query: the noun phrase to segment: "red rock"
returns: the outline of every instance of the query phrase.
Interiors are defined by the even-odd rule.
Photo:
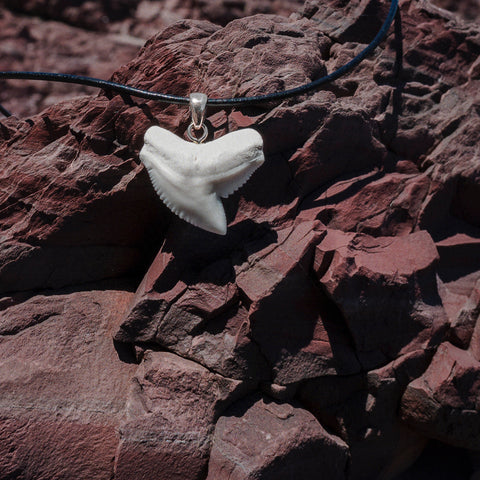
[[[449,335],[449,341],[460,348],[467,349],[479,314],[479,306],[480,300],[479,296],[480,274],[478,268],[480,264],[479,243],[474,232],[475,236],[465,233],[458,233],[440,240],[436,243],[440,256],[439,270],[438,274],[441,281],[439,292],[451,323],[451,329]]]
[[[400,414],[401,419],[413,428],[430,438],[434,438],[455,446],[476,450],[480,450],[480,445],[478,441],[480,429],[480,417],[478,404],[480,384],[480,363],[469,352],[460,349],[447,342],[439,347],[427,371],[421,376],[409,384],[402,398]]]
[[[480,277],[478,269],[480,265],[480,239],[465,233],[459,233],[442,239],[436,243],[440,256],[439,271],[439,275],[445,284],[447,289],[452,293],[464,297],[464,302],[471,295]]]
[[[371,237],[366,235],[328,231],[327,235],[316,248],[314,267],[321,283],[340,310],[351,333],[357,354],[363,367],[368,370],[379,366],[401,354],[433,346],[446,331],[446,315],[439,301],[435,276],[435,267],[438,260],[438,253],[429,234],[423,231],[400,237]]]
[[[339,5],[333,1],[324,2],[317,0],[307,0],[304,7],[304,15],[310,18],[315,18],[320,24],[320,28],[330,36],[344,42],[349,41],[369,43],[367,32],[374,30],[381,24],[381,19],[385,17],[387,4],[378,5],[368,0],[361,0],[352,4]]]
[[[463,295],[456,295],[457,302],[461,305],[461,309],[458,311],[457,315],[451,323],[451,328],[449,336],[449,340],[458,347],[466,349],[471,343],[473,351],[476,351],[477,334],[475,334],[475,330],[480,314],[480,280],[476,282],[476,284],[472,292],[466,301]],[[464,302],[458,301],[459,297]]]
[[[0,379],[2,394],[0,405],[0,471],[3,479],[7,477],[45,479],[109,479],[113,470],[113,460],[120,438],[118,430],[127,396],[129,382],[137,367],[128,356],[119,357],[111,340],[112,331],[117,327],[119,317],[127,306],[132,293],[119,291],[92,291],[53,296],[36,296],[19,305],[4,310],[1,315],[2,333],[0,344]]]
[[[469,349],[472,355],[480,362],[480,306],[479,291],[478,287],[479,287],[478,281],[476,287],[469,300],[469,305],[461,312],[465,314],[459,318],[465,322],[461,324],[470,326],[473,322],[472,321],[473,319],[475,322],[470,342]]]
[[[146,187],[148,180],[146,175],[128,155],[123,147],[112,145],[115,129],[114,122],[124,107],[123,103],[102,98],[90,101],[82,99],[52,107],[36,117],[30,123],[11,118],[7,122],[11,130],[3,132],[0,143],[5,159],[0,173],[1,199],[4,208],[0,223],[3,241],[0,247],[1,268],[0,292],[35,289],[57,288],[131,274],[151,255],[146,234],[158,238],[163,208],[153,192]],[[141,117],[136,120],[142,125]]]
[[[165,478],[205,478],[216,420],[229,403],[255,390],[293,405],[294,417],[311,426],[303,444],[288,445],[291,457],[274,448],[280,460],[314,462],[309,445],[324,437],[319,422],[341,437],[350,450],[350,478],[392,477],[408,466],[423,447],[425,435],[458,445],[463,430],[474,429],[476,413],[454,410],[475,395],[479,337],[474,286],[480,269],[476,258],[478,231],[478,26],[462,22],[429,2],[402,1],[403,70],[396,61],[398,39],[392,30],[387,40],[355,70],[320,91],[281,103],[241,109],[210,108],[207,113],[214,137],[247,125],[257,129],[265,139],[266,162],[243,188],[224,201],[230,230],[224,238],[200,231],[173,216],[157,199],[137,158],[145,129],[156,123],[182,136],[189,119],[187,108],[104,94],[71,100],[80,90],[9,81],[1,96],[26,105],[23,114],[55,102],[64,91],[70,99],[24,121],[13,118],[0,122],[1,285],[0,355],[17,355],[19,350],[6,350],[7,342],[43,328],[49,333],[35,338],[36,351],[63,352],[61,367],[68,373],[76,358],[59,333],[58,289],[101,289],[101,304],[109,284],[123,281],[136,292],[114,332],[119,353],[126,361],[144,361],[132,385],[145,387],[131,392],[119,447],[118,418],[125,413],[123,386],[111,424],[86,415],[84,403],[71,406],[71,423],[62,423],[52,440],[41,442],[58,425],[58,411],[42,410],[43,427],[36,416],[28,434],[11,411],[15,403],[5,396],[9,419],[4,438],[16,437],[17,452],[35,452],[28,460],[5,447],[5,472],[14,477],[19,460],[27,478],[55,478],[55,457],[65,465],[64,478],[81,478],[78,466],[83,463],[90,478],[137,478],[156,478],[162,465]],[[233,21],[224,28],[201,19],[178,22],[157,34],[156,29],[186,9],[194,16],[208,10],[224,18],[264,7],[264,2],[228,4],[212,2],[143,4],[132,17],[108,26],[108,32],[73,36],[71,27],[5,15],[0,19],[1,52],[7,66],[63,70],[115,78],[134,86],[186,96],[192,90],[206,91],[211,97],[260,94],[297,86],[345,64],[372,39],[388,8],[388,2],[309,2],[302,13],[288,19],[263,15]],[[427,390],[421,401],[448,415],[445,421],[412,419],[408,428],[400,422],[398,408],[405,387],[409,396],[418,379],[444,379],[443,362],[435,360],[424,374],[431,355],[448,339],[463,347],[446,356],[460,359],[459,385],[447,379],[435,384],[435,404]],[[49,407],[51,397],[64,406],[72,391],[42,376],[25,380],[26,398]],[[250,465],[265,472],[275,468],[259,446]],[[156,33],[134,61],[118,68],[138,50],[139,38]],[[97,310],[81,307],[83,321],[100,322]],[[69,441],[78,443],[78,463],[67,454]],[[245,451],[241,438],[229,437],[229,448]],[[221,422],[243,425],[243,417],[223,416]],[[336,459],[345,459],[343,443],[335,440]],[[233,464],[215,449],[216,465]],[[302,435],[295,426],[286,428],[288,438]],[[90,346],[98,363],[104,348]],[[31,295],[49,294],[50,306]],[[271,418],[261,407],[258,424]],[[95,379],[95,361],[93,374],[86,366],[81,373]],[[450,424],[460,425],[458,433],[448,431]],[[29,449],[29,434],[37,449]],[[321,24],[329,36],[318,32]]]
[[[459,15],[468,20],[474,20],[480,18],[480,8],[477,2],[471,0],[463,2],[458,2],[450,0],[435,0],[434,4],[442,8],[453,12]]]
[[[180,0],[174,0],[167,3],[163,2],[141,1],[133,19],[127,23],[130,29],[137,35],[143,36],[146,30],[152,35],[162,28],[172,23],[186,18],[202,20],[206,19],[214,23],[225,25],[232,20],[261,13],[266,14],[271,13],[287,17],[303,5],[303,0],[238,0],[234,2],[230,2],[223,0],[205,0],[198,2],[191,0],[184,1]]]
[[[330,228],[348,231],[354,231],[376,236],[388,236],[403,235],[413,232],[418,221],[418,216],[422,209],[424,200],[430,190],[435,188],[428,176],[397,173],[392,173],[385,175],[377,171],[373,171],[347,180],[335,183],[316,195],[309,198],[306,203],[306,210],[304,215],[309,217],[313,214]]]
[[[223,375],[239,379],[249,379],[256,382],[268,376],[266,364],[258,348],[249,337],[251,328],[247,309],[240,300],[236,286],[232,281],[232,264],[227,261],[219,261],[201,271],[196,279],[191,279],[188,285],[182,281],[170,284],[172,272],[183,274],[184,262],[178,262],[165,252],[160,252],[137,292],[130,311],[115,338],[122,342],[154,342],[178,354],[191,359]]]
[[[360,366],[350,344],[350,340],[343,321],[335,308],[311,277],[309,271],[313,258],[314,247],[323,235],[316,231],[316,225],[310,222],[306,222],[294,227],[279,232],[279,243],[273,249],[271,246],[250,255],[247,261],[238,267],[236,274],[238,286],[251,301],[250,316],[252,327],[252,337],[259,346],[272,369],[274,383],[285,385],[321,375],[342,374],[351,374],[359,371]],[[273,338],[271,334],[272,327],[277,332]]]
[[[322,125],[292,157],[289,161],[293,176],[301,191],[305,195],[330,182],[340,175],[348,175],[351,170],[355,171],[370,170],[381,165],[385,161],[386,152],[383,146],[373,135],[371,122],[368,115],[364,112],[353,112],[349,109],[336,108],[330,111],[326,119],[322,119]],[[349,139],[348,143],[343,140],[348,133]]]
[[[232,380],[210,372],[206,368],[170,353],[149,351],[145,355],[144,359],[132,382],[126,413],[126,419],[121,428],[121,438],[115,463],[115,478],[121,480],[131,478],[134,465],[136,478],[155,478],[160,474],[162,478],[199,479],[205,474],[215,421],[229,404],[248,392],[248,385],[240,381]]]
[[[28,2],[3,2],[0,11],[1,40],[0,47],[0,70],[25,70],[62,72],[108,79],[117,68],[134,57],[145,41],[145,37],[137,38],[123,34],[87,31],[58,22],[18,14],[7,11],[4,4],[9,3],[18,8],[27,7],[27,3],[33,7],[39,3],[57,13],[50,18],[58,18],[71,12],[73,8],[58,7],[57,2],[35,1]],[[40,113],[44,109],[64,100],[72,99],[79,96],[98,93],[95,89],[86,86],[38,81],[8,80],[2,82],[0,93],[0,103],[13,114],[20,118]],[[92,11],[82,13],[84,23],[96,22],[97,26],[105,29],[107,25],[99,19],[105,14],[99,11],[97,16]],[[92,6],[93,2],[68,2],[77,4],[77,13],[81,13],[82,8]],[[94,6],[100,10],[106,5],[101,2],[95,2]],[[76,23],[72,17],[69,23]]]
[[[309,480],[319,475],[331,479],[346,479],[346,467],[348,456],[348,446],[337,437],[328,433],[309,412],[297,406],[279,403],[263,398],[254,397],[242,401],[227,411],[225,415],[218,420],[215,431],[207,478],[209,480],[218,480],[228,478],[232,480],[267,479],[288,479]]]
[[[96,0],[85,2],[78,2],[74,0],[69,0],[60,2],[56,1],[40,0],[17,1],[5,0],[3,5],[24,14],[37,16],[50,19],[57,19],[83,28],[104,30],[109,22],[121,19],[133,13],[140,0],[114,0],[106,3]]]
[[[299,395],[302,402],[320,421],[323,425],[340,437],[348,444],[350,449],[349,478],[394,478],[413,463],[424,448],[426,441],[423,436],[401,424],[397,418],[397,409],[402,391],[411,380],[416,378],[428,367],[429,357],[424,351],[416,351],[401,357],[380,369],[374,370],[365,375],[319,377],[305,382],[299,387]]]

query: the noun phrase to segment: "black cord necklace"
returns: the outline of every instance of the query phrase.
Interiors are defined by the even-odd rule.
[[[395,17],[398,6],[398,0],[391,0],[391,5],[387,16],[382,26],[370,44],[351,60],[340,68],[312,82],[290,89],[269,94],[251,97],[229,98],[219,99],[210,97],[207,101],[207,106],[229,107],[234,106],[249,106],[278,101],[295,96],[307,93],[339,78],[350,71],[364,60],[381,42],[385,37]],[[0,71],[0,79],[14,79],[37,80],[79,84],[117,92],[150,100],[154,100],[170,104],[180,104],[187,105],[190,101],[189,97],[184,97],[148,91],[110,81],[84,76],[68,74],[45,72],[17,71]],[[7,116],[11,116],[7,110],[1,107],[0,111]]]
[[[0,72],[0,79],[29,79],[81,84],[136,97],[172,104],[190,104],[191,122],[186,133],[189,142],[158,126],[152,126],[145,132],[145,143],[139,155],[147,170],[154,188],[164,203],[177,215],[193,225],[217,234],[226,234],[227,222],[221,198],[225,198],[242,186],[264,161],[263,140],[257,131],[249,128],[232,132],[207,143],[202,143],[208,138],[208,130],[204,122],[206,106],[233,107],[252,106],[281,100],[309,92],[344,75],[355,67],[373,51],[385,37],[395,17],[399,0],[392,0],[386,20],[371,43],[350,61],[335,71],[314,81],[295,88],[260,96],[219,99],[208,99],[204,93],[191,93],[190,98],[148,91],[105,80],[83,76],[45,72],[11,71]],[[7,116],[12,115],[0,105],[0,111]]]

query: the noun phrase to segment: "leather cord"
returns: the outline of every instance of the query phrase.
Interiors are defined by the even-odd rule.
[[[275,102],[307,93],[316,89],[343,76],[363,61],[383,40],[395,18],[398,7],[398,0],[391,0],[391,5],[387,16],[382,26],[370,44],[351,60],[341,67],[331,73],[309,83],[291,89],[258,96],[233,98],[209,98],[206,105],[221,107],[233,107],[256,106],[264,103]],[[79,84],[98,88],[108,91],[114,91],[122,94],[170,104],[176,104],[189,105],[189,98],[168,94],[153,92],[105,80],[84,76],[68,74],[45,72],[17,71],[0,71],[0,79],[14,79],[37,80]],[[6,116],[10,116],[8,111],[0,105],[0,112]]]

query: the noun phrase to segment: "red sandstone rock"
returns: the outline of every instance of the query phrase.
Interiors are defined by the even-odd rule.
[[[301,408],[287,404],[277,403],[269,399],[253,397],[237,404],[218,420],[215,431],[207,478],[209,480],[220,480],[228,478],[232,480],[247,480],[261,478],[266,480],[287,479],[309,480],[320,476],[331,479],[346,479],[346,465],[348,457],[348,446],[338,438],[328,433],[318,422],[312,414]]]
[[[361,365],[368,370],[377,367],[399,355],[419,349],[435,346],[446,330],[446,315],[438,300],[435,271],[438,254],[430,235],[424,231],[398,237],[373,237],[329,230],[326,236],[316,248],[314,267],[320,281],[343,315],[354,343]]]
[[[429,437],[472,448],[478,421],[475,408],[480,341],[477,291],[480,267],[478,246],[480,220],[478,153],[479,29],[428,2],[402,1],[403,69],[395,61],[395,33],[353,72],[318,92],[275,105],[238,110],[209,108],[207,115],[215,136],[250,125],[264,136],[266,162],[244,187],[224,202],[230,229],[224,238],[203,232],[173,216],[157,199],[137,158],[145,128],[157,123],[182,136],[189,119],[187,109],[102,93],[57,104],[26,120],[13,118],[0,123],[1,189],[0,302],[0,354],[7,363],[30,347],[42,353],[39,364],[31,353],[5,373],[17,376],[2,404],[4,469],[12,477],[22,468],[28,478],[116,478],[156,478],[161,470],[165,478],[196,478],[234,467],[232,456],[219,450],[224,441],[230,452],[255,453],[247,462],[251,472],[274,472],[277,464],[324,461],[324,469],[344,474],[345,444],[325,434],[322,425],[344,440],[350,455],[349,479],[392,478],[410,466]],[[74,73],[97,74],[95,68],[133,86],[182,95],[198,89],[212,96],[261,94],[292,87],[340,67],[364,47],[384,18],[387,4],[366,0],[339,5],[339,1],[309,2],[301,13],[290,18],[264,16],[235,20],[224,28],[206,21],[181,21],[152,37],[132,63],[116,68],[135,54],[139,41],[124,34],[152,33],[167,18],[155,17],[153,4],[108,29],[121,35],[124,51],[108,33],[81,34],[72,42],[71,27],[2,15],[3,59],[20,69],[23,58],[46,58],[72,72],[86,50],[84,67]],[[139,371],[111,356],[112,339],[87,344],[70,323],[64,338],[62,321],[97,325],[102,317],[94,302],[110,304],[110,293],[70,293],[77,290],[107,289],[121,280],[136,294],[119,293],[115,328],[109,330],[124,362],[139,361]],[[270,443],[272,462],[260,445],[247,445],[227,431],[233,427],[254,435],[249,418],[289,440]],[[61,381],[41,374],[61,352],[59,379],[76,364],[75,352],[87,349],[91,365]],[[222,415],[227,405],[256,390],[265,393],[264,402],[233,416]],[[272,396],[307,427],[304,433],[264,409]],[[30,109],[56,102],[58,92],[45,85],[39,96],[22,97]],[[333,446],[333,455],[314,459],[310,446]],[[29,402],[25,419],[17,416],[18,392]],[[69,423],[50,406],[69,404]],[[113,59],[91,56],[100,43]],[[54,47],[71,45],[60,62]],[[100,412],[89,411],[91,398],[101,400]],[[124,384],[134,377],[126,408]],[[100,398],[90,391],[99,374]],[[217,4],[213,1],[198,6],[195,15]],[[75,460],[68,454],[71,443],[78,446]],[[118,393],[110,382],[121,377]],[[171,3],[174,17],[182,5]],[[10,451],[10,437],[19,448]],[[19,383],[25,371],[34,373]]]
[[[478,20],[480,17],[480,7],[477,1],[471,0],[464,1],[460,2],[449,0],[435,0],[434,4],[442,8],[453,12],[460,15],[468,20]]]
[[[205,473],[209,455],[211,438],[215,422],[225,408],[236,399],[248,393],[248,385],[243,382],[229,379],[213,373],[197,364],[170,353],[148,351],[133,380],[126,411],[126,419],[121,426],[121,437],[115,462],[115,479],[130,479],[134,468],[136,478],[181,478],[186,480],[202,478]]]
[[[425,444],[424,437],[401,424],[397,418],[397,409],[402,391],[411,380],[416,378],[427,368],[430,356],[423,351],[416,351],[401,357],[382,368],[363,374],[348,376],[327,376],[309,380],[302,384],[299,391],[300,398],[305,406],[316,415],[322,424],[338,435],[350,446],[349,478],[393,478],[411,464],[422,451]]]
[[[402,398],[400,415],[403,421],[415,429],[431,438],[435,438],[453,445],[480,451],[479,435],[480,429],[479,399],[480,389],[480,362],[473,357],[469,352],[458,348],[449,343],[444,343],[439,347],[426,373],[409,384]]]
[[[151,239],[147,240],[146,235],[158,236],[158,229],[162,227],[162,205],[148,187],[147,176],[130,156],[128,147],[118,142],[135,142],[134,138],[122,138],[122,117],[129,112],[121,102],[100,98],[95,100],[82,99],[51,107],[28,123],[11,117],[5,122],[1,132],[0,143],[4,160],[0,174],[1,198],[3,213],[1,220],[2,242],[0,246],[0,292],[11,292],[34,289],[57,288],[131,274],[148,254]],[[137,120],[140,126],[145,119],[140,116]]]
[[[38,296],[3,311],[1,317],[0,372],[1,395],[0,408],[0,478],[68,479],[108,479],[113,471],[113,459],[120,439],[118,428],[122,417],[130,380],[137,367],[128,356],[120,358],[111,341],[111,336],[132,295],[128,292],[106,290],[74,293],[66,295]]]
[[[232,281],[232,264],[226,261],[215,263],[200,272],[196,281],[171,283],[172,275],[184,275],[188,264],[188,256],[177,261],[170,255],[160,251],[137,292],[131,310],[116,336],[117,340],[123,342],[155,342],[185,357],[190,358],[221,374],[236,378],[247,378],[257,381],[268,377],[267,367],[258,347],[249,339],[250,325],[247,308],[239,297],[237,288]],[[209,295],[214,284],[216,289]]]
[[[248,260],[238,267],[236,276],[239,287],[252,302],[250,309],[250,317],[252,324],[252,337],[259,346],[272,370],[274,383],[284,385],[319,376],[337,374],[354,374],[361,368],[351,347],[348,333],[343,320],[333,305],[311,277],[310,268],[313,258],[314,246],[323,236],[314,230],[320,226],[310,222],[304,222],[292,229],[278,232],[279,238],[275,248],[269,247],[249,255]],[[271,331],[272,319],[275,324],[276,337],[272,338]]]
[[[473,330],[469,347],[471,354],[480,362],[480,311],[479,286],[478,281],[476,287],[469,300],[469,305],[461,312],[465,314],[460,319],[465,320],[461,325],[469,326],[473,323],[475,323]],[[471,322],[474,318],[475,322]],[[463,328],[466,330],[468,328]]]
[[[23,70],[48,71],[77,74],[107,79],[120,66],[134,57],[144,42],[144,38],[139,38],[119,33],[102,33],[83,30],[54,21],[47,21],[34,17],[27,17],[14,14],[0,6],[0,70]],[[86,86],[46,82],[18,80],[2,81],[0,92],[0,103],[12,113],[20,118],[36,114],[44,109],[61,101],[88,94],[95,94],[96,90]],[[68,9],[54,6],[54,2],[38,2],[34,1],[30,4],[42,3],[51,5],[58,14],[55,18],[67,13]],[[83,15],[84,20],[94,20],[93,15]],[[90,2],[72,2],[87,6]],[[19,2],[11,2],[18,6]],[[103,4],[98,1],[97,6]]]
[[[103,2],[96,0],[85,2],[80,2],[73,0],[61,1],[33,0],[21,1],[4,0],[3,4],[7,7],[22,13],[52,19],[63,20],[64,22],[89,29],[105,29],[109,22],[124,18],[133,13],[140,0],[111,0],[108,2]]]
[[[301,9],[304,1],[298,0],[237,0],[233,2],[228,0],[204,0],[200,1],[190,0],[175,0],[167,2],[158,2],[145,0],[140,2],[132,19],[121,22],[121,30],[128,28],[128,31],[136,36],[147,37],[152,36],[168,25],[186,18],[201,20],[208,20],[216,24],[225,25],[232,20],[261,13],[282,15],[288,17],[291,13]]]
[[[465,301],[465,297],[457,295],[457,298],[460,297],[460,301],[463,300],[462,307],[457,316],[451,323],[450,341],[461,348],[467,349],[471,341],[475,346],[475,341],[473,337],[476,324],[480,315],[480,281],[477,281],[473,290],[469,297]]]

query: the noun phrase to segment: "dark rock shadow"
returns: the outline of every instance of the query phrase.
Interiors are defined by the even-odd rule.
[[[393,44],[395,51],[395,59],[392,76],[378,82],[381,83],[387,83],[394,87],[392,98],[392,112],[386,114],[381,131],[382,142],[388,147],[393,141],[397,134],[399,126],[399,118],[402,114],[403,106],[402,94],[407,82],[404,72],[403,61],[403,37],[401,13],[399,8],[396,14],[394,25],[394,40]]]
[[[445,480],[467,480],[472,478],[473,470],[471,461],[467,450],[458,448],[442,443],[438,441],[432,440],[427,446],[423,452],[413,465],[406,471],[395,478],[394,480],[424,480],[428,479]]]
[[[155,286],[157,291],[166,291],[174,287],[177,282],[182,281],[187,285],[195,283],[201,273],[210,265],[215,263],[223,269],[227,268],[220,260],[242,257],[243,246],[248,243],[254,250],[258,251],[277,241],[277,234],[267,222],[257,223],[249,218],[230,227],[225,236],[216,235],[188,224],[179,219],[175,219],[167,233],[166,239],[161,249],[163,253],[171,253],[173,257],[172,261],[166,266]],[[229,261],[231,275],[220,275],[212,268],[209,275],[201,280],[218,285],[223,285],[232,280],[233,270]]]
[[[119,360],[124,363],[133,364],[137,364],[139,363],[136,356],[135,352],[135,348],[134,344],[126,343],[119,342],[113,339],[113,344],[118,356]]]

